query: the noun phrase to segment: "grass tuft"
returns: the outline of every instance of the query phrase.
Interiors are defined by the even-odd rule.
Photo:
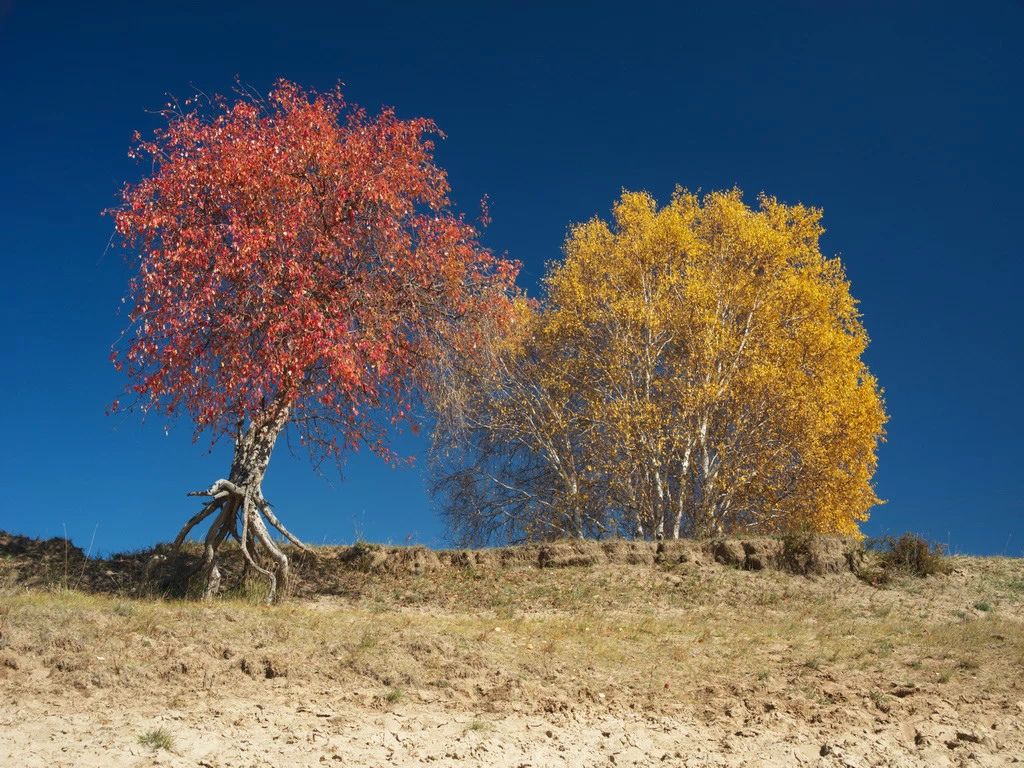
[[[156,751],[160,750],[173,751],[174,745],[174,739],[170,732],[161,727],[147,732],[138,737],[138,742],[142,745],[152,749]]]

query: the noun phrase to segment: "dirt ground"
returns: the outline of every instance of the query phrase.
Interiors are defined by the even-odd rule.
[[[874,587],[842,567],[820,575],[797,575],[742,559],[706,547],[647,557],[643,548],[529,550],[525,555],[442,553],[376,548],[324,550],[316,566],[301,567],[294,601],[270,609],[231,593],[211,604],[133,595],[114,565],[62,558],[58,546],[40,578],[41,551],[10,540],[0,555],[0,767],[203,766],[210,768],[261,766],[1001,766],[1024,762],[1024,560],[953,557],[951,573]]]

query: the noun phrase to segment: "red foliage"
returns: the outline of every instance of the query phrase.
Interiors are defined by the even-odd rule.
[[[340,90],[316,95],[282,79],[266,98],[216,102],[211,114],[170,108],[167,127],[138,142],[132,155],[152,160],[151,174],[123,191],[123,205],[111,212],[127,249],[136,256],[138,271],[131,284],[132,312],[126,347],[114,353],[115,365],[126,370],[143,408],[191,415],[198,433],[231,434],[274,402],[287,404],[301,440],[333,454],[363,442],[382,450],[382,425],[406,417],[434,345],[465,329],[463,319],[502,305],[518,267],[480,247],[474,228],[450,211],[446,174],[434,163],[432,135],[440,135],[432,120],[399,120],[390,109],[375,118],[345,103]]]

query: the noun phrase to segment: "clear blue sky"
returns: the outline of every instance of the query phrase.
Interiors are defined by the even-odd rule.
[[[191,442],[191,426],[103,415],[123,384],[106,359],[125,319],[118,311],[129,273],[120,255],[105,252],[112,223],[98,214],[141,169],[125,156],[133,129],[150,130],[164,93],[229,92],[235,75],[264,91],[278,75],[318,89],[344,80],[350,98],[372,109],[394,104],[402,116],[432,116],[449,135],[439,150],[461,208],[475,213],[481,195],[489,194],[494,221],[486,241],[525,263],[523,285],[532,290],[545,261],[557,258],[567,224],[605,213],[621,188],[646,189],[665,200],[676,183],[703,190],[735,186],[825,208],[825,250],[843,256],[872,339],[868,360],[886,390],[891,420],[876,480],[887,505],[875,509],[869,534],[916,529],[963,552],[1024,554],[1020,302],[1022,265],[1020,184],[1024,168],[1024,6],[1010,2],[942,3],[512,3],[479,11],[470,3],[342,3],[146,4],[0,2],[0,148],[0,288],[3,424],[0,528],[38,536],[64,535],[104,553],[171,538],[195,505],[182,494],[227,473],[228,455]],[[279,446],[264,489],[295,532],[311,542],[376,541],[445,543],[445,530],[425,491],[423,468],[392,470],[363,455],[348,462],[344,478],[320,476]],[[424,446],[407,440],[399,444],[412,453]]]

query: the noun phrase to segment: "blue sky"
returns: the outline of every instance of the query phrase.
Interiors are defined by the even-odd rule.
[[[402,116],[430,116],[449,134],[438,152],[461,208],[473,214],[484,193],[492,200],[487,244],[524,262],[523,285],[532,290],[545,262],[558,257],[567,224],[607,212],[621,188],[647,189],[665,201],[676,183],[704,190],[740,185],[752,199],[759,191],[825,208],[825,251],[842,255],[872,338],[868,361],[884,387],[891,418],[876,480],[887,505],[875,509],[868,534],[916,530],[965,552],[1023,555],[1020,290],[1023,277],[1019,185],[1023,170],[1024,5],[1011,3],[514,3],[144,4],[0,2],[0,71],[2,78],[0,233],[4,440],[0,447],[0,528],[37,536],[68,535],[102,553],[170,539],[195,505],[183,494],[227,473],[228,452],[191,442],[191,425],[103,414],[124,384],[106,360],[125,319],[119,306],[129,274],[122,257],[107,250],[112,223],[99,214],[141,169],[126,156],[133,129],[152,130],[164,93],[228,92],[235,76],[263,91],[280,75],[317,89],[344,81],[349,98],[371,109],[394,104]],[[280,446],[264,488],[294,532],[312,542],[375,541],[445,543],[445,529],[425,491],[424,464],[396,471],[365,455],[350,459],[343,476],[319,475]],[[399,448],[421,453],[424,442],[402,437]]]

